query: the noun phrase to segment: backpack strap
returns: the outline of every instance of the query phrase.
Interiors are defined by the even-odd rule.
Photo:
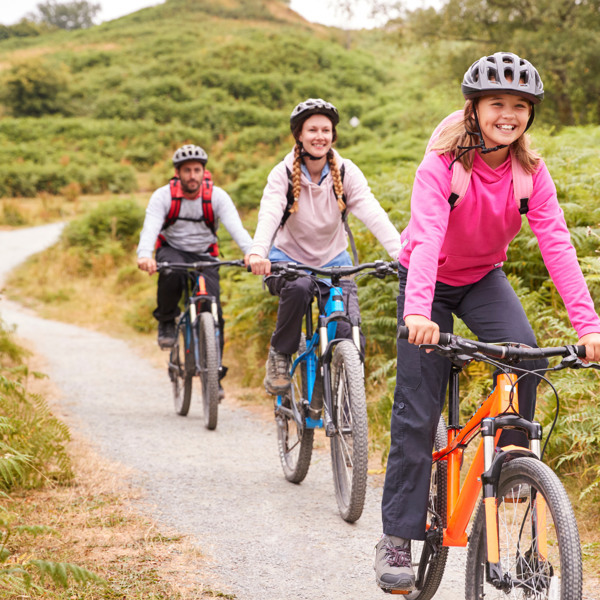
[[[203,178],[201,184],[201,194],[203,215],[200,219],[185,218],[181,217],[181,220],[197,222],[204,222],[211,232],[216,235],[215,218],[212,203],[213,182],[211,172],[205,169]],[[162,231],[174,224],[179,218],[182,201],[184,197],[179,178],[173,177],[170,181],[171,205],[161,229]],[[212,256],[218,256],[219,252],[218,241],[209,246],[206,252]],[[166,243],[166,239],[163,234],[159,234],[156,244],[156,249]]]
[[[528,210],[528,202],[533,190],[532,174],[526,172],[513,153],[511,151],[511,165],[513,185],[513,193],[520,215],[527,214]],[[462,201],[470,183],[471,171],[464,168],[465,167],[458,161],[453,164],[452,170],[451,193],[448,199],[452,210]]]
[[[461,202],[465,195],[469,185],[471,177],[471,169],[467,170],[458,160],[452,165],[451,193],[448,199],[452,211]]]
[[[517,159],[513,152],[511,152],[511,163],[513,182],[513,192],[521,215],[528,213],[528,202],[533,190],[533,184],[532,175],[524,170],[522,166]]]
[[[286,205],[279,227],[282,228],[285,224],[291,213],[291,208],[295,202],[293,191],[292,174],[289,168],[285,166],[288,179],[288,188],[286,194]],[[350,242],[351,248],[353,253],[354,263],[356,266],[358,263],[358,255],[353,235],[347,221],[347,209],[345,208],[341,215],[342,221]],[[345,171],[345,165],[343,162],[340,168],[340,177],[343,185]],[[272,237],[270,248],[272,248],[277,232],[277,230]],[[344,192],[343,197],[344,204],[346,204],[346,196]]]
[[[212,205],[213,179],[209,170],[205,169],[203,179],[201,185],[202,204],[204,221],[214,235],[216,234],[214,213]]]

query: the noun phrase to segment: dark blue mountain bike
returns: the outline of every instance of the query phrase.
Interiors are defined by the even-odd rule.
[[[277,426],[279,454],[286,480],[299,484],[306,476],[311,460],[315,428],[324,428],[330,444],[335,493],[340,513],[345,521],[354,522],[361,517],[366,491],[368,463],[368,429],[366,399],[364,381],[364,359],[361,349],[360,316],[349,314],[344,302],[340,280],[363,271],[370,270],[367,274],[382,278],[390,274],[397,274],[397,263],[377,261],[353,266],[319,268],[293,263],[271,263],[272,276],[288,278],[309,277],[315,279],[320,275],[329,278],[330,286],[329,296],[324,309],[318,316],[317,331],[313,327],[313,308],[311,303],[305,316],[303,333],[297,354],[293,356],[291,368],[292,384],[288,393],[277,397],[275,404],[275,417]],[[351,325],[352,339],[336,337],[337,323],[344,320]]]
[[[221,340],[222,332],[219,325],[217,299],[207,293],[205,281],[202,271],[208,268],[218,268],[226,265],[244,267],[243,260],[236,261],[207,261],[188,263],[161,262],[157,264],[157,270],[166,269],[181,271],[187,280],[184,289],[184,308],[176,322],[177,334],[176,341],[170,353],[168,371],[173,387],[173,395],[175,410],[178,415],[184,416],[188,414],[191,401],[193,376],[200,376],[203,410],[205,426],[210,430],[214,430],[217,425],[220,396],[220,380],[224,374],[221,352]]]

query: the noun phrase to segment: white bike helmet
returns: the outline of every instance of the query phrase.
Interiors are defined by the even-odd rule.
[[[538,72],[531,63],[515,54],[506,52],[499,52],[489,56],[485,56],[474,62],[465,74],[461,86],[463,94],[466,99],[475,98],[495,92],[508,93],[524,97],[534,104],[540,103],[544,97],[543,84]]]
[[[198,146],[190,144],[187,144],[177,149],[174,154],[172,159],[173,165],[177,168],[186,161],[197,161],[205,165],[209,159],[204,149]]]
[[[298,125],[302,123],[309,117],[315,114],[322,114],[328,117],[332,122],[334,128],[339,122],[339,115],[336,107],[332,104],[322,99],[318,98],[316,99],[310,98],[305,101],[298,104],[291,113],[290,120],[290,128],[292,132],[296,129]]]

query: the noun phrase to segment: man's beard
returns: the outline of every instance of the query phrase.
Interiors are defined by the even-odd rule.
[[[190,188],[185,182],[181,181],[180,180],[182,191],[187,194],[197,194],[199,190],[199,184],[194,184],[197,186],[194,188]]]

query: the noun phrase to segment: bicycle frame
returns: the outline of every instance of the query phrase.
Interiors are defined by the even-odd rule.
[[[358,317],[351,317],[346,314],[343,299],[343,292],[341,286],[331,285],[329,295],[323,314],[319,314],[317,332],[314,331],[312,313],[312,300],[309,306],[305,318],[306,350],[296,357],[291,366],[290,373],[292,377],[297,369],[305,362],[307,374],[307,395],[308,407],[312,406],[317,378],[317,372],[319,368],[322,376],[322,388],[324,409],[321,417],[317,420],[306,415],[305,422],[305,427],[312,429],[324,427],[327,437],[335,435],[337,431],[337,426],[332,417],[333,413],[331,393],[331,376],[330,365],[334,347],[342,338],[336,338],[337,322],[341,320],[349,322],[352,328],[352,338],[360,353],[360,325]],[[302,423],[303,417],[293,406],[293,410],[295,421]],[[277,407],[282,410],[282,396],[277,396]]]
[[[186,354],[192,347],[194,352],[195,374],[201,374],[202,370],[199,353],[198,324],[199,313],[205,310],[210,311],[214,319],[219,363],[219,369],[221,369],[221,362],[219,338],[221,334],[218,321],[218,308],[215,296],[208,295],[204,276],[200,273],[193,273],[195,283],[190,294],[189,284],[189,280],[186,282],[184,299],[186,308],[180,317],[180,322],[184,320]]]
[[[459,424],[459,410],[458,379],[462,368],[453,365],[451,369],[448,406],[449,418],[447,447],[433,452],[432,461],[447,460],[448,470],[447,505],[446,509],[447,521],[441,541],[444,546],[466,546],[468,541],[466,530],[480,496],[482,487],[486,521],[486,538],[489,575],[491,580],[501,581],[503,576],[502,569],[500,565],[496,491],[502,465],[508,456],[529,456],[540,459],[542,428],[536,421],[531,422],[518,415],[518,389],[517,376],[512,373],[501,373],[497,375],[495,388],[463,428]],[[525,431],[530,441],[530,450],[517,446],[507,446],[495,452],[503,426]],[[541,556],[547,555],[547,540],[544,526],[546,509],[543,497],[534,497],[532,507],[538,520],[539,527],[538,550]],[[464,450],[480,431],[483,437],[461,486],[460,475]],[[439,540],[439,532],[432,532],[435,537]]]

